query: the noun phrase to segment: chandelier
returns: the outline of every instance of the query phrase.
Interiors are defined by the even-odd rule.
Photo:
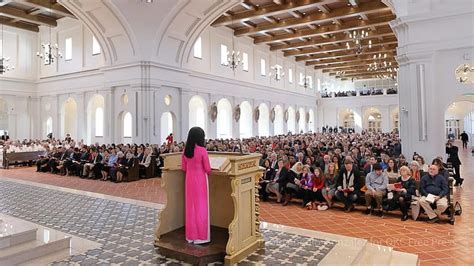
[[[305,89],[309,87],[310,85],[310,81],[311,77],[306,75],[306,73],[303,78],[303,84],[302,84]]]
[[[280,81],[285,75],[286,74],[282,71],[283,67],[277,64],[276,65],[269,67],[271,68],[271,72],[269,74],[270,77],[276,81]]]
[[[62,55],[60,51],[59,52],[59,47],[57,43],[52,44],[51,39],[51,35],[52,37],[51,30],[51,26],[49,26],[49,42],[47,43],[41,43],[41,49],[36,54],[39,58],[44,59],[44,65],[49,65],[55,61],[55,59],[62,58]]]
[[[378,55],[374,55],[373,58],[374,62],[369,64],[367,70],[367,71],[372,72],[376,74],[377,78],[384,79],[396,79],[398,71],[398,67],[394,67],[391,62],[387,62],[387,53],[383,54],[383,56],[380,52]],[[377,74],[378,73],[386,73],[384,74]]]
[[[344,74],[345,76],[345,71],[337,71],[335,77],[338,78],[343,78]]]
[[[348,33],[349,37],[351,40],[352,45],[348,42],[346,42],[346,46],[348,50],[354,50],[355,53],[358,54],[362,53],[366,47],[365,48],[363,44],[362,43],[363,40],[368,37],[368,30],[363,30],[359,31],[353,31]],[[372,42],[370,39],[367,46],[369,50],[370,49],[372,48]]]
[[[472,66],[469,64],[462,64],[464,65],[460,65],[455,71],[455,75],[457,80],[461,83],[474,83],[474,66]]]
[[[227,51],[227,64],[225,65],[229,66],[235,73],[235,71],[241,63],[243,63],[241,58],[240,55],[240,51],[235,51],[234,48],[234,34],[232,34],[232,52]],[[232,24],[233,26],[233,22],[232,20]]]
[[[14,66],[12,66],[8,65],[8,61],[11,59],[8,57],[4,57],[3,47],[4,47],[3,25],[2,23],[1,32],[1,46],[0,65],[0,75],[2,75],[6,72],[14,69]]]

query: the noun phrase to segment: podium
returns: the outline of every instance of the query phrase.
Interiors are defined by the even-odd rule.
[[[164,256],[183,261],[188,263],[202,265],[216,261],[224,261],[225,265],[233,265],[257,250],[264,247],[264,241],[259,228],[259,210],[258,181],[262,173],[259,164],[260,154],[247,154],[216,152],[210,152],[209,157],[226,157],[231,162],[224,169],[212,171],[208,178],[209,186],[209,206],[211,229],[211,244],[199,245],[188,244],[184,237],[185,214],[185,174],[181,169],[181,153],[168,154],[164,155],[164,164],[161,185],[166,193],[166,201],[164,209],[159,215],[155,236],[155,246],[159,247],[159,252]]]

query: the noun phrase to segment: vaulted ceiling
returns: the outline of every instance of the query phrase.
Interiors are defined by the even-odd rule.
[[[76,18],[69,11],[54,0],[0,0],[0,24],[2,24],[35,32],[39,32],[39,25],[54,27],[57,26],[57,20],[64,17]]]
[[[385,62],[392,68],[396,68],[398,64],[395,60],[397,40],[388,23],[396,17],[387,6],[379,0],[246,0],[228,11],[211,24],[215,27],[228,27],[232,29],[236,37],[245,36],[253,38],[255,44],[265,44],[269,46],[271,51],[282,51],[285,57],[292,57],[297,61],[304,61],[307,66],[311,66],[331,75],[344,80],[375,78],[393,73],[388,71],[387,67],[369,70],[369,64]],[[349,35],[355,31],[361,34],[362,30],[368,33],[366,37],[360,39],[361,48],[355,49],[355,39]],[[374,60],[374,56],[379,57],[380,54],[383,60]]]

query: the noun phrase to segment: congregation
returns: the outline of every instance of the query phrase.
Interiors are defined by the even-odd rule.
[[[401,209],[403,222],[408,219],[408,212],[414,200],[425,210],[431,222],[436,222],[439,216],[447,207],[448,180],[449,176],[441,156],[435,158],[429,166],[420,154],[415,153],[409,160],[401,152],[401,146],[398,134],[363,131],[362,133],[313,133],[267,137],[255,137],[241,140],[233,139],[208,139],[206,146],[208,151],[254,153],[262,153],[261,166],[266,169],[259,183],[261,200],[267,201],[272,195],[285,206],[294,198],[302,199],[303,207],[309,209],[326,210],[332,207],[335,201],[343,202],[346,213],[352,211],[355,203],[365,198],[366,213],[382,216],[384,211]],[[144,178],[144,170],[150,166],[152,156],[155,156],[156,169],[163,165],[161,154],[184,151],[185,142],[177,142],[170,138],[163,145],[151,144],[101,144],[85,145],[83,141],[75,141],[69,136],[62,140],[52,138],[45,140],[3,141],[0,146],[9,152],[43,150],[46,154],[36,161],[37,171],[55,173],[65,175],[76,175],[82,178],[106,180],[121,182],[134,162],[138,162],[140,170],[140,177]],[[452,145],[449,141],[446,152],[450,155],[449,161],[454,162],[455,154],[451,152]],[[455,172],[456,185],[461,185],[463,180],[457,172]],[[433,211],[430,201],[434,195],[437,208]]]

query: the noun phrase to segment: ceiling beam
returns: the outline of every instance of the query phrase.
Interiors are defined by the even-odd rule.
[[[273,31],[282,30],[289,27],[296,27],[307,26],[316,23],[323,23],[337,20],[338,21],[337,25],[342,26],[343,24],[338,19],[346,18],[360,15],[361,14],[368,14],[382,11],[389,10],[388,6],[387,6],[381,2],[371,2],[362,4],[358,7],[345,7],[336,9],[329,13],[315,13],[304,16],[303,14],[296,11],[290,11],[295,17],[279,21],[278,23],[266,23],[258,25],[255,29],[247,29],[247,28],[235,30],[235,36],[248,36],[246,35],[256,34],[268,31]],[[299,14],[301,16],[297,17],[293,14]]]
[[[348,71],[356,69],[367,69],[372,62],[373,61],[368,61],[364,62],[358,62],[345,65],[337,66],[332,66],[317,68],[322,70],[323,73],[328,73],[336,71]],[[392,67],[398,67],[397,63],[394,59],[390,59],[385,62],[390,63],[392,63]]]
[[[307,47],[333,44],[338,43],[344,43],[352,40],[346,33],[339,33],[332,37],[328,38],[319,38],[321,37],[312,38],[312,40],[304,42],[284,43],[270,46],[270,51],[282,50],[302,48]],[[392,30],[388,28],[382,28],[375,31],[371,31],[369,36],[365,39],[374,39],[380,37],[395,36]]]
[[[223,26],[227,26],[232,24],[236,22],[241,22],[247,20],[259,19],[268,16],[272,16],[297,10],[301,9],[306,8],[318,7],[321,3],[330,3],[337,2],[340,0],[300,0],[296,1],[289,1],[283,4],[278,5],[272,4],[265,6],[260,7],[255,11],[247,11],[236,13],[230,16],[222,16],[212,23],[211,25],[215,27]]]
[[[353,58],[340,59],[333,59],[321,61],[314,61],[306,62],[307,66],[311,65],[316,67],[318,67],[314,69],[320,69],[329,67],[332,65],[336,65],[348,63],[353,63],[362,61],[373,60],[373,56],[371,55],[366,55],[360,56],[353,55]],[[388,60],[397,54],[394,52],[387,52],[387,60]]]
[[[35,0],[25,0],[20,2],[23,4],[28,5],[32,7],[43,9],[46,11],[44,12],[50,12],[55,14],[58,15],[75,19],[75,16],[65,8],[61,5],[57,3],[51,4],[49,4],[49,1]]]
[[[24,11],[19,9],[14,8],[7,6],[0,6],[0,15],[7,17],[12,18],[16,20],[28,22],[34,24],[48,26],[53,26],[53,27],[57,26],[57,23],[55,19],[47,17],[45,17],[30,15]]]
[[[342,25],[334,25],[324,26],[319,28],[315,30],[309,29],[300,30],[293,34],[280,34],[273,37],[258,37],[254,38],[254,43],[257,44],[266,43],[270,43],[278,41],[285,41],[302,37],[309,37],[320,36],[324,34],[333,34],[350,30],[355,30],[364,29],[371,26],[375,26],[386,25],[396,17],[393,15],[389,15],[387,16],[379,17],[375,19],[367,21],[358,20],[346,22]]]
[[[39,27],[34,25],[26,24],[12,21],[4,19],[5,18],[0,18],[0,24],[2,24],[8,26],[22,29],[35,32],[39,32]]]
[[[360,69],[344,70],[334,70],[330,72],[329,73],[330,76],[338,75],[338,72],[342,72],[346,73],[343,75],[349,75],[358,74],[362,72],[375,73],[387,72],[390,73],[395,73],[395,71],[389,72],[391,71],[368,71],[367,68],[358,68]],[[391,66],[391,68],[395,68],[397,66]]]
[[[299,56],[295,57],[296,62],[297,61],[305,61],[322,60],[334,58],[353,56],[359,55],[360,56],[374,54],[383,53],[381,54],[386,53],[390,51],[394,51],[396,47],[396,41],[395,43],[382,47],[373,48],[369,51],[365,51],[359,54],[354,53],[353,50],[347,50],[347,49],[341,52],[330,53],[322,54],[311,55]]]
[[[256,11],[257,10],[257,6],[256,6],[247,0],[245,0],[239,4],[248,10]]]
[[[385,71],[379,72],[364,71],[356,73],[355,73],[347,75],[348,74],[343,75],[343,77],[350,77],[365,76],[369,76],[386,75],[395,74],[396,76],[396,72],[391,72]]]
[[[330,52],[349,50],[346,46],[333,47],[331,46],[326,46],[320,48],[318,47],[301,49],[299,50],[295,50],[285,51],[284,54],[285,57],[290,56],[297,56],[309,54],[316,54]],[[393,44],[397,44],[397,40],[394,37],[389,39],[388,38],[382,41],[377,40],[373,41],[372,42],[372,47],[377,47],[377,46]],[[368,47],[368,41],[364,41],[363,44],[366,47]]]

